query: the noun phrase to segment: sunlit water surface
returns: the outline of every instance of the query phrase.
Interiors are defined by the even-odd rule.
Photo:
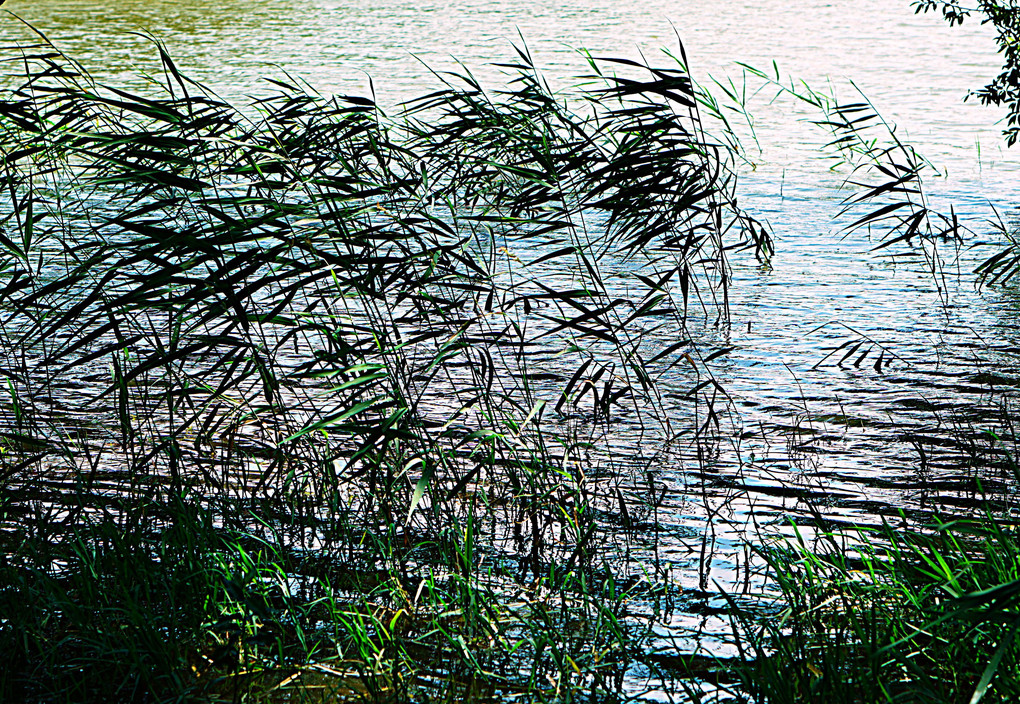
[[[778,524],[803,512],[802,497],[812,497],[839,521],[866,524],[901,507],[959,505],[974,494],[955,436],[988,443],[980,431],[998,426],[983,413],[1007,401],[1020,385],[1020,296],[1014,288],[977,290],[972,272],[981,250],[944,251],[952,275],[942,296],[920,261],[877,256],[864,233],[844,234],[833,220],[846,193],[818,150],[826,135],[803,121],[817,116],[789,101],[770,106],[768,91],[749,101],[761,147],[747,149],[755,168],[746,168],[740,191],[742,205],[773,227],[777,253],[767,266],[739,257],[734,263],[731,326],[703,325],[704,348],[735,347],[709,366],[734,401],[736,432],[699,464],[664,458],[656,480],[676,488],[659,517],[663,530],[660,554],[677,562],[674,578],[684,586],[740,585],[738,527],[755,517],[760,525]],[[991,31],[973,21],[952,30],[934,15],[914,15],[907,0],[860,0],[832,3],[809,0],[648,0],[520,1],[279,0],[264,2],[173,0],[11,0],[5,5],[105,81],[138,85],[157,66],[149,35],[161,38],[188,74],[235,100],[269,91],[261,77],[287,71],[323,93],[375,93],[383,105],[394,106],[437,85],[431,70],[457,69],[456,58],[493,86],[501,80],[499,70],[486,64],[512,57],[511,43],[524,37],[537,61],[560,86],[585,69],[577,47],[605,56],[645,56],[655,62],[682,37],[696,80],[740,76],[736,60],[789,74],[851,100],[855,83],[911,143],[943,173],[926,181],[934,203],[954,210],[979,236],[987,236],[994,206],[1009,220],[1020,190],[1015,154],[1002,147],[996,109],[962,101],[968,90],[983,85],[999,68]],[[0,17],[0,45],[9,59],[17,42],[32,41],[31,31],[12,16]],[[708,564],[700,560],[700,544],[707,534],[719,556]],[[851,357],[825,355],[848,341],[863,341]],[[677,634],[703,617],[676,618]],[[706,534],[706,511],[712,514],[715,530]]]

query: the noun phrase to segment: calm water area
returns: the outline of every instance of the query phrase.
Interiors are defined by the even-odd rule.
[[[677,488],[663,523],[671,528],[679,582],[706,586],[705,569],[692,557],[705,534],[706,510],[719,525],[712,536],[718,556],[709,579],[738,582],[739,527],[752,521],[778,525],[803,510],[802,496],[812,496],[840,521],[866,524],[901,507],[958,505],[973,494],[973,483],[962,468],[959,435],[988,443],[981,430],[997,427],[989,414],[1020,390],[1020,294],[1016,287],[978,289],[973,269],[988,250],[969,245],[989,238],[995,210],[1008,222],[1020,200],[1020,171],[1016,149],[1006,150],[996,123],[1003,113],[963,97],[995,76],[1000,66],[991,30],[972,21],[951,29],[936,15],[915,15],[907,0],[735,0],[725,3],[702,0],[568,0],[558,3],[482,0],[280,0],[261,2],[174,0],[9,0],[3,7],[32,25],[105,82],[140,86],[157,64],[149,34],[163,40],[185,73],[238,101],[270,90],[261,78],[288,72],[323,93],[375,93],[385,107],[426,92],[438,82],[430,70],[456,70],[458,59],[488,85],[499,86],[500,70],[487,64],[513,58],[511,43],[524,36],[537,62],[559,86],[585,69],[578,47],[602,56],[657,57],[683,39],[696,80],[741,76],[737,61],[782,72],[854,99],[853,81],[907,140],[936,167],[925,182],[935,208],[953,209],[976,236],[958,251],[946,246],[947,290],[941,292],[919,258],[881,256],[863,231],[846,235],[834,219],[847,193],[821,150],[828,135],[804,121],[819,117],[789,99],[771,103],[768,89],[748,101],[762,150],[750,146],[739,191],[742,205],[772,227],[777,252],[768,266],[743,256],[734,259],[731,326],[702,326],[703,350],[734,348],[708,365],[732,399],[734,432],[696,472],[680,461],[662,470],[657,480]],[[14,46],[34,39],[26,25],[7,13],[0,16],[0,42],[5,58],[16,56]],[[828,353],[849,341],[864,344],[844,362]],[[707,488],[695,502],[684,486]],[[881,346],[887,361],[875,366]]]

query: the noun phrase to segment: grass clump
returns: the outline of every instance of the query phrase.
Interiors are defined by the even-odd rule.
[[[57,535],[44,535],[48,525],[36,516],[20,536],[22,549],[4,560],[0,601],[5,618],[0,633],[0,649],[7,658],[0,685],[4,701],[146,701],[187,699],[228,687],[229,679],[259,660],[284,657],[279,665],[306,660],[265,649],[265,630],[281,628],[282,619],[273,617],[265,597],[277,590],[261,582],[267,569],[280,569],[265,551],[255,557],[214,529],[210,516],[193,503],[181,500],[166,506],[150,503],[133,506],[118,518],[111,514],[82,519]],[[268,645],[292,648],[295,638],[280,639]]]
[[[706,681],[740,701],[1003,701],[1016,692],[1017,546],[1006,519],[942,522],[929,531],[860,532],[850,548],[833,532],[823,552],[799,545],[762,552],[782,595],[768,620],[731,602],[742,665],[663,653],[656,638],[678,595],[659,584],[658,519],[668,489],[653,476],[658,450],[709,440],[722,428],[726,395],[705,365],[732,347],[700,357],[688,326],[727,317],[730,253],[771,254],[769,234],[737,206],[732,150],[707,137],[698,107],[709,104],[679,60],[664,67],[590,57],[582,87],[569,96],[552,92],[523,48],[494,92],[465,72],[388,116],[369,97],[319,97],[291,80],[272,81],[277,92],[238,109],[187,78],[158,44],[165,80],[145,95],[98,84],[75,62],[46,45],[24,50],[24,82],[0,98],[0,368],[5,378],[0,430],[0,698],[15,701],[618,701],[668,689],[697,700]],[[865,105],[820,105],[840,147],[892,181],[868,185],[850,204],[873,208],[853,226],[891,225],[890,242],[958,235],[954,222],[931,213],[919,189],[920,162],[902,143],[877,151],[855,131]],[[697,409],[681,422],[677,403]],[[900,202],[868,206],[893,192]],[[843,356],[869,353],[860,341]]]
[[[735,669],[741,692],[756,702],[959,702],[969,704],[1014,701],[1020,692],[1020,644],[1014,639],[1020,624],[1020,546],[1012,516],[987,514],[976,518],[960,518],[912,528],[884,523],[880,530],[825,531],[812,547],[798,532],[796,541],[761,551],[775,579],[779,595],[765,618],[732,603],[743,664]]]

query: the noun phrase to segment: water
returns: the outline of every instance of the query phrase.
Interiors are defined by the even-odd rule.
[[[993,110],[959,102],[969,89],[982,85],[998,66],[991,32],[973,22],[951,29],[933,15],[914,15],[907,1],[859,0],[849,5],[807,0],[727,3],[725,9],[704,0],[659,0],[639,5],[618,0],[555,3],[435,2],[280,0],[274,3],[226,2],[115,0],[104,4],[68,0],[9,0],[5,7],[33,25],[95,73],[122,82],[156,66],[148,33],[163,39],[188,72],[227,95],[239,96],[266,89],[260,78],[284,68],[325,92],[366,92],[371,77],[383,103],[394,102],[436,83],[424,65],[440,70],[455,68],[454,56],[484,78],[495,74],[483,64],[510,56],[510,44],[523,34],[542,66],[560,74],[578,67],[577,48],[608,55],[656,54],[664,47],[675,49],[677,34],[686,42],[695,76],[722,75],[737,60],[768,68],[775,59],[781,69],[811,82],[852,79],[903,125],[928,157],[940,164],[947,153],[972,163],[975,141],[982,143],[986,165],[1000,160]],[[33,38],[32,32],[11,17],[0,24],[0,40],[4,45]],[[770,140],[771,144],[786,143],[791,134]]]
[[[950,267],[960,270],[941,294],[919,260],[876,256],[866,233],[845,234],[833,218],[846,194],[838,189],[843,178],[818,153],[826,135],[803,120],[818,117],[791,100],[770,104],[767,89],[749,102],[762,152],[750,145],[740,192],[743,206],[773,227],[777,253],[766,267],[746,257],[734,260],[731,326],[704,325],[701,341],[706,352],[731,345],[733,350],[707,365],[732,398],[734,432],[698,470],[683,457],[665,458],[655,480],[674,488],[660,517],[667,539],[663,552],[676,558],[680,585],[703,588],[713,579],[738,584],[741,528],[756,521],[777,526],[803,512],[805,495],[825,505],[831,517],[864,525],[901,507],[964,506],[974,494],[960,438],[987,447],[994,408],[1011,399],[1020,383],[1020,296],[1012,289],[977,290],[971,271],[985,250],[944,251]],[[954,210],[982,237],[994,205],[1008,218],[1020,194],[1016,157],[1002,146],[995,109],[961,101],[969,89],[981,87],[1000,68],[990,30],[972,21],[952,30],[934,15],[914,15],[906,0],[867,0],[832,4],[810,0],[632,2],[595,0],[541,3],[278,0],[273,3],[127,0],[93,3],[69,0],[9,0],[5,7],[28,21],[104,81],[141,86],[141,74],[157,70],[149,34],[160,37],[187,73],[235,100],[269,91],[261,77],[287,71],[323,93],[375,93],[390,107],[437,84],[429,70],[459,70],[454,56],[480,77],[498,86],[500,71],[486,63],[512,58],[511,42],[523,34],[537,60],[560,85],[584,66],[574,50],[583,46],[598,55],[649,57],[683,39],[696,77],[741,78],[735,60],[766,68],[775,60],[781,71],[853,99],[853,81],[940,172],[926,181],[933,204]],[[0,46],[32,40],[31,31],[10,16],[0,19]],[[708,566],[696,560],[707,519],[717,524],[712,536],[717,556]],[[694,485],[705,488],[706,505],[684,500]],[[701,625],[679,618],[676,630]]]

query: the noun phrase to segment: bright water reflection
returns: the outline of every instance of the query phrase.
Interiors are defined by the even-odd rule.
[[[193,74],[231,96],[259,90],[260,78],[275,64],[304,78],[321,91],[365,91],[367,75],[373,78],[385,104],[418,92],[430,79],[418,58],[431,66],[449,69],[455,56],[481,75],[494,73],[482,64],[507,57],[510,41],[522,33],[542,64],[557,73],[578,66],[574,50],[585,46],[597,54],[634,55],[639,48],[649,53],[675,46],[676,33],[689,45],[696,75],[720,74],[736,60],[766,66],[774,60],[785,70],[810,81],[851,78],[910,128],[912,138],[927,139],[953,149],[970,149],[979,136],[987,150],[996,151],[990,111],[958,103],[967,90],[980,84],[997,65],[989,32],[972,23],[953,31],[933,16],[913,16],[907,1],[867,0],[835,4],[813,0],[713,3],[702,0],[654,0],[640,5],[619,0],[590,0],[553,3],[472,0],[410,3],[399,0],[280,0],[272,3],[231,0],[211,4],[197,0],[112,0],[103,4],[78,0],[10,0],[5,7],[42,31],[99,75],[132,74],[137,68],[154,67],[147,39],[131,32],[149,32],[165,40],[179,59]],[[3,43],[32,38],[31,31],[9,17],[0,24]]]

